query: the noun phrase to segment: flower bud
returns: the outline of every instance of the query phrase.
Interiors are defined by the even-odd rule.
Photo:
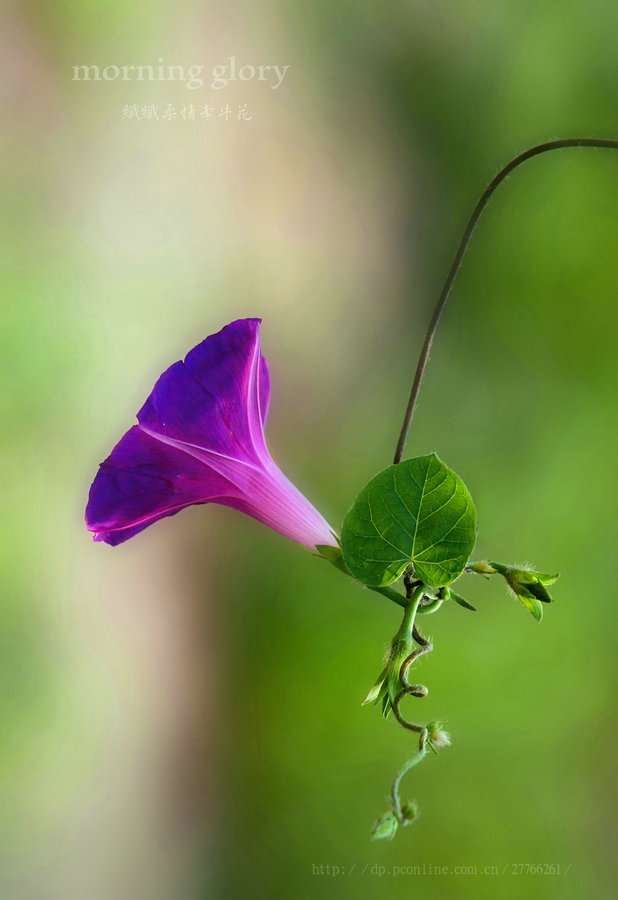
[[[372,830],[372,840],[392,840],[396,833],[398,828],[398,821],[393,812],[390,811],[383,814],[375,823]]]
[[[417,818],[419,814],[418,805],[414,802],[406,801],[401,808],[401,825],[404,826],[409,824]]]
[[[427,740],[431,747],[435,750],[451,745],[450,735],[443,728],[443,723],[437,721],[427,725]]]
[[[503,576],[508,586],[540,623],[544,612],[540,602],[547,603],[552,602],[552,597],[545,587],[554,583],[559,576],[555,574],[538,573],[531,569],[505,565],[497,562],[491,562],[490,565]]]
[[[496,568],[493,568],[493,564],[491,564],[486,561],[480,561],[474,563],[468,564],[467,569],[469,571],[488,577],[496,572]]]

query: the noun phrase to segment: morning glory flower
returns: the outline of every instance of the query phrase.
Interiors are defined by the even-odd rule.
[[[267,449],[264,432],[270,394],[268,366],[260,351],[259,319],[242,319],[233,322],[192,349],[183,361],[176,362],[162,374],[137,416],[138,423],[128,430],[101,465],[91,487],[85,521],[95,540],[117,546],[159,520],[194,504],[216,503],[238,509],[303,546],[313,549],[318,545],[338,546],[333,531],[323,517],[279,469]]]

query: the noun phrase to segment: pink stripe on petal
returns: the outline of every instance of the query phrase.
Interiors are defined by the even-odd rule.
[[[254,474],[251,480],[250,490],[241,501],[230,500],[224,504],[245,512],[264,524],[294,541],[314,550],[317,545],[338,545],[330,526],[318,511],[272,461],[270,466]]]

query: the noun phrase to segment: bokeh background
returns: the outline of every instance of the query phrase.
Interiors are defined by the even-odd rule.
[[[410,775],[403,793],[419,800],[423,818],[388,845],[369,843],[370,824],[384,810],[391,777],[409,752],[409,737],[360,702],[379,671],[383,648],[398,626],[398,610],[252,520],[219,506],[192,508],[115,549],[93,544],[83,525],[83,508],[95,469],[130,423],[161,370],[234,317],[262,315],[263,348],[274,378],[268,442],[282,467],[336,527],[362,484],[390,463],[424,327],[470,208],[498,166],[531,144],[559,136],[616,137],[618,113],[618,8],[613,0],[405,2],[267,0],[263,3],[112,0],[21,1],[4,7],[2,92],[6,106],[2,167],[6,272],[1,310],[2,498],[0,897],[4,900],[169,900],[396,898],[609,898],[615,880],[616,634],[611,562],[616,544],[615,443],[618,153],[572,150],[531,161],[503,186],[478,229],[443,320],[408,446],[409,456],[436,450],[470,485],[481,521],[476,556],[528,562],[563,573],[541,627],[499,584],[472,579],[461,588],[478,613],[447,606],[430,623],[436,649],[420,670],[431,692],[418,717],[445,717],[455,743]],[[208,71],[234,56],[240,64],[290,65],[278,91],[252,81],[193,91],[173,83],[72,82],[73,64],[201,64]],[[122,119],[125,103],[247,107],[251,121]],[[518,863],[560,866],[560,875],[513,875]],[[393,875],[393,867],[424,866],[426,874]]]

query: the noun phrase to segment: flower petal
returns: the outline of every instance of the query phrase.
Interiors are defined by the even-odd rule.
[[[102,463],[91,487],[86,512],[86,522],[89,530],[95,532],[94,540],[116,545],[125,541],[161,518],[172,515],[191,504],[213,501],[221,497],[228,498],[236,492],[234,486],[218,473],[205,467],[199,460],[144,433],[138,426],[133,426],[123,437],[106,460]]]
[[[319,545],[337,546],[337,541],[329,524],[312,504],[281,471],[271,459],[261,468],[253,468],[237,463],[219,467],[220,472],[227,472],[229,479],[242,489],[242,499],[231,497],[225,500],[217,501],[246,513],[264,524],[294,541],[313,550]]]
[[[149,433],[233,457],[254,461],[267,453],[263,433],[263,424],[266,418],[270,389],[267,366],[261,356],[259,337],[259,319],[244,319],[230,323],[219,332],[207,338],[188,353],[184,360],[174,364],[161,375],[148,399],[138,414],[138,422]]]
[[[336,543],[330,526],[304,496],[283,474],[271,459],[268,466],[258,468],[236,460],[213,456],[219,466],[217,470],[186,450],[163,442],[134,426],[123,437],[106,460],[102,463],[91,487],[86,514],[87,529],[94,532],[94,540],[114,545],[120,544],[162,518],[173,515],[189,505],[213,502],[228,506],[247,514],[293,540],[312,549],[318,544]]]

